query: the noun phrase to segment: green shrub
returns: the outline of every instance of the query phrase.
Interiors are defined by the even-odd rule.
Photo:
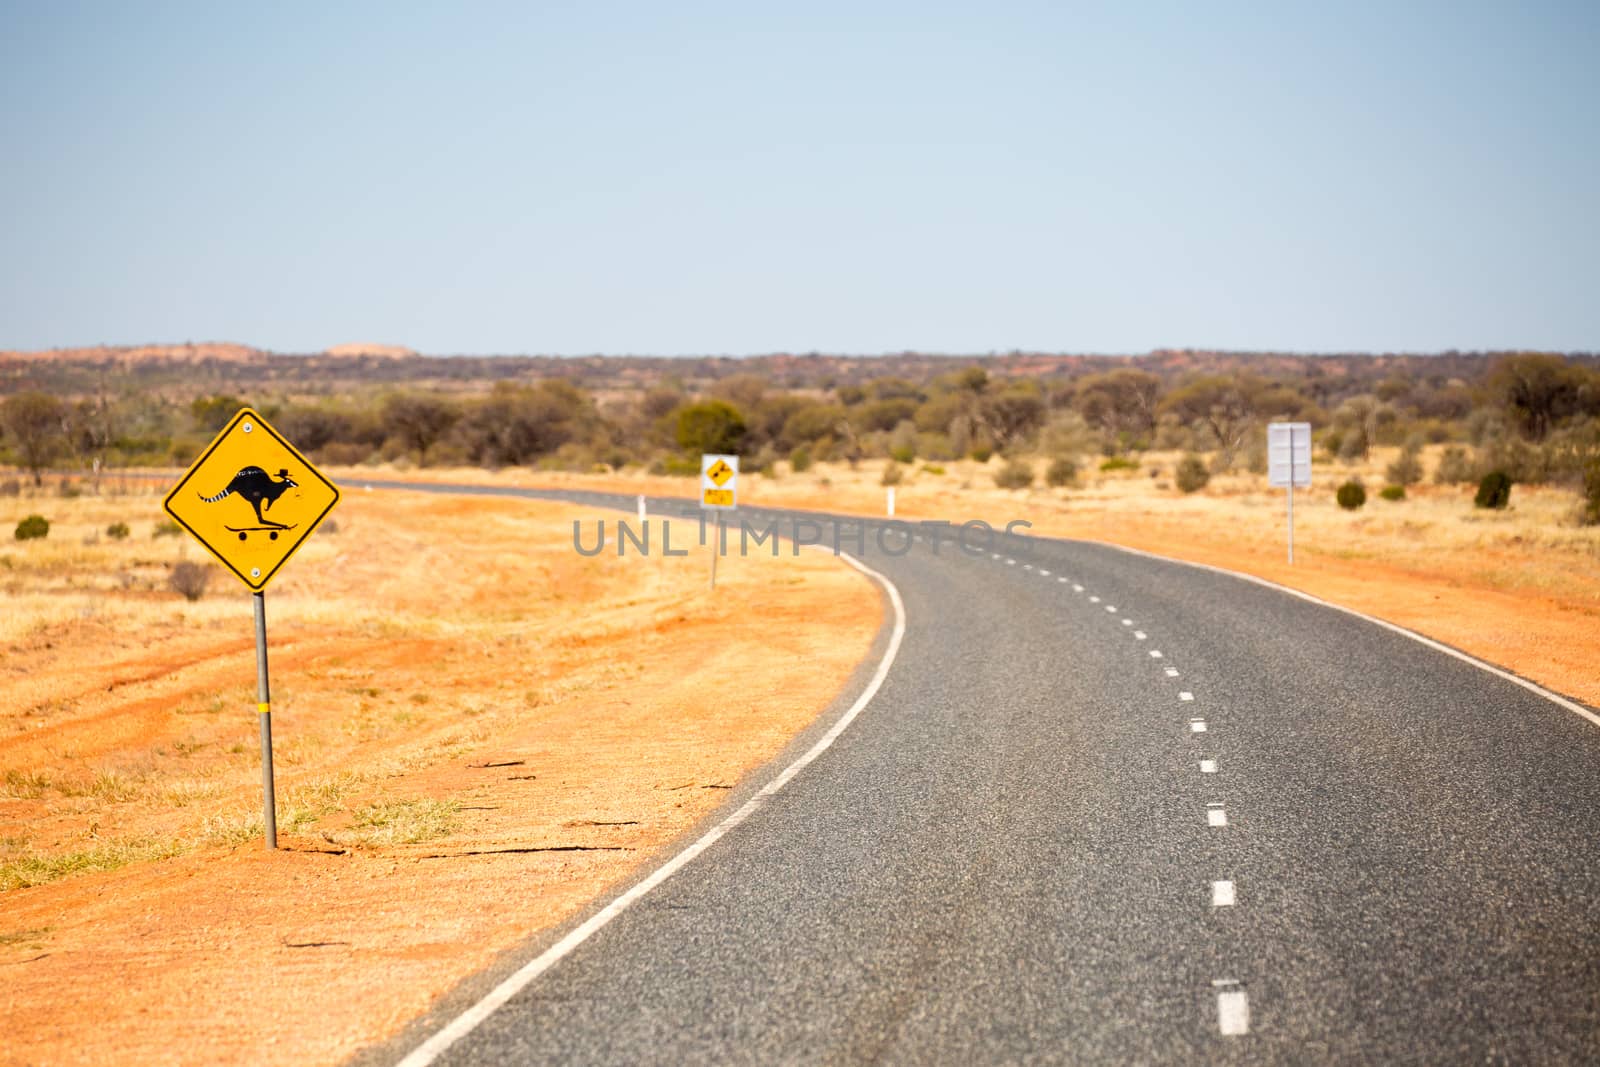
[[[26,517],[19,522],[15,529],[15,539],[21,541],[47,538],[50,527],[49,521],[40,515],[34,514]]]
[[[158,522],[153,529],[152,538],[157,539],[167,536],[179,536],[183,529],[174,521],[170,519],[165,519]]]
[[[1433,480],[1438,484],[1463,484],[1471,482],[1474,477],[1474,464],[1466,448],[1459,446],[1449,446],[1443,452]]]
[[[1348,510],[1357,510],[1365,504],[1367,495],[1363,484],[1358,480],[1352,479],[1339,486],[1336,491],[1336,501],[1341,508]]]
[[[1075,460],[1070,457],[1063,456],[1052,460],[1046,471],[1046,481],[1049,486],[1059,488],[1073,485],[1077,481],[1078,473],[1078,466]]]
[[[942,476],[946,474],[946,470],[942,465],[932,464],[924,464],[921,469],[923,473],[936,476]]]
[[[1178,488],[1185,493],[1193,493],[1205,487],[1209,483],[1210,473],[1204,461],[1198,455],[1188,454],[1181,459],[1176,468],[1175,479]]]
[[[107,526],[105,533],[113,540],[118,541],[126,539],[130,534],[130,529],[126,523],[121,522],[117,522]]]
[[[1503,509],[1508,507],[1512,483],[1512,479],[1503,471],[1498,469],[1489,472],[1481,479],[1474,500],[1474,507],[1492,509]]]
[[[1122,456],[1112,456],[1101,463],[1099,468],[1101,472],[1112,472],[1120,470],[1132,470],[1138,468],[1138,464],[1135,460]]]
[[[1015,489],[1026,488],[1032,485],[1034,480],[1034,471],[1031,464],[1021,459],[1013,459],[1005,464],[994,476],[995,484],[1002,489]]]
[[[810,450],[804,445],[798,445],[790,452],[789,459],[791,470],[795,473],[803,473],[811,467],[813,460]]]
[[[904,478],[903,468],[897,463],[891,461],[885,466],[880,479],[880,484],[884,486],[894,486],[900,484]]]
[[[892,460],[904,464],[910,464],[916,460],[916,451],[915,446],[910,444],[891,447],[889,453]]]
[[[661,473],[668,476],[692,477],[700,475],[700,460],[698,456],[692,457],[680,455],[667,455],[661,462]]]
[[[1382,499],[1393,502],[1400,501],[1406,499],[1406,490],[1404,485],[1390,484],[1381,489],[1379,494]]]
[[[993,449],[987,446],[979,446],[973,448],[970,453],[972,459],[980,463],[987,463],[993,454]]]
[[[1585,466],[1583,478],[1584,503],[1580,514],[1580,522],[1584,525],[1600,525],[1600,455],[1589,460]]]

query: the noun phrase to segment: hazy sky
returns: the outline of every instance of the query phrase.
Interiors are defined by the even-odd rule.
[[[429,353],[698,353],[1048,350],[1134,352],[1165,346],[1307,350],[1600,349],[1600,4],[857,3],[81,4],[0,0],[0,348],[226,339],[297,352],[360,339],[406,344]]]

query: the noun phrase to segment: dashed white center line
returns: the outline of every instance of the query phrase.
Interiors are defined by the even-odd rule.
[[[1016,560],[1013,558],[1007,558],[1005,562],[1009,565],[1015,566]]]
[[[1160,659],[1163,654],[1158,650],[1151,650],[1149,653],[1150,657]]]
[[[1220,980],[1213,983],[1217,987],[1218,1021],[1221,1034],[1225,1036],[1236,1036],[1248,1033],[1249,1027],[1249,1010],[1247,994],[1243,989],[1237,988],[1238,982],[1231,980]]]
[[[1193,692],[1183,691],[1179,694],[1180,701],[1189,702],[1194,700]]]
[[[1109,613],[1116,613],[1117,609],[1114,605],[1105,605],[1105,610]]]
[[[1211,882],[1212,894],[1212,907],[1229,907],[1235,905],[1235,888],[1232,880],[1219,880]]]
[[[1179,677],[1180,675],[1178,670],[1168,666],[1165,670],[1165,674],[1169,677]]]
[[[1139,640],[1144,640],[1147,638],[1147,634],[1143,631],[1135,630],[1134,636]]]
[[[1067,583],[1069,578],[1064,577],[1059,577],[1057,582],[1063,583]]]
[[[1125,618],[1121,620],[1123,626],[1132,626],[1133,624],[1131,619]]]
[[[1189,725],[1192,732],[1196,733],[1207,732],[1207,725],[1205,719],[1196,718],[1189,720]]]
[[[997,560],[1001,558],[998,553],[991,553],[992,559]]]
[[[1051,572],[1046,569],[1040,568],[1039,573],[1042,576],[1050,576]]]
[[[1100,603],[1100,597],[1091,595],[1089,599],[1091,603]]]
[[[1201,773],[1212,774],[1217,772],[1217,761],[1214,759],[1202,759],[1200,762],[1200,769]]]
[[[1224,806],[1221,802],[1212,802],[1207,804],[1207,813],[1208,825],[1212,827],[1223,827],[1229,824]]]
[[[1024,564],[1023,567],[1024,570],[1032,570],[1033,568],[1031,564]]]
[[[1083,593],[1084,587],[1078,584],[1074,584],[1073,587],[1075,592]]]

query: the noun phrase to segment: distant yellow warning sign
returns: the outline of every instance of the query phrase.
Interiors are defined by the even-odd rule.
[[[246,408],[236,414],[165,498],[163,509],[253,591],[261,591],[339,501],[339,490],[252,409]]]
[[[702,506],[706,508],[731,509],[736,507],[739,457],[735,455],[702,454]]]

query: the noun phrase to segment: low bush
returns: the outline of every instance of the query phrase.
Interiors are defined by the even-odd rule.
[[[970,453],[971,458],[979,463],[987,463],[993,454],[993,449],[986,446],[980,446],[972,449]]]
[[[1394,484],[1384,486],[1381,490],[1379,494],[1382,499],[1393,502],[1400,501],[1406,499],[1406,490],[1404,485]]]
[[[1198,455],[1188,454],[1181,459],[1176,468],[1175,479],[1178,488],[1186,494],[1195,492],[1205,487],[1208,483],[1211,475],[1204,461]]]
[[[666,456],[661,462],[660,473],[669,476],[694,477],[701,473],[699,457],[692,457],[674,454]]]
[[[211,573],[209,568],[191,561],[179,561],[173,568],[168,578],[169,587],[182,595],[190,602],[198,601],[203,595],[209,583]]]
[[[894,486],[899,484],[903,481],[904,475],[903,469],[898,463],[891,461],[885,466],[880,479],[880,484],[884,486]]]
[[[1444,449],[1434,476],[1434,482],[1442,485],[1470,483],[1474,478],[1474,463],[1466,448],[1459,446],[1451,446]]]
[[[1018,489],[1030,487],[1034,480],[1034,471],[1031,464],[1021,459],[1013,459],[1005,464],[994,476],[995,484],[1002,489]]]
[[[1583,476],[1583,490],[1584,500],[1580,515],[1580,522],[1584,525],[1600,525],[1600,457],[1595,457],[1586,464]]]
[[[946,474],[946,470],[943,466],[935,464],[924,464],[921,469],[923,473],[936,476],[942,476]]]
[[[1421,482],[1423,475],[1423,470],[1418,451],[1408,446],[1386,469],[1386,476],[1392,486],[1403,487]]]
[[[891,458],[898,463],[909,464],[916,460],[916,450],[914,445],[898,445],[890,448],[889,453]]]
[[[1076,461],[1072,458],[1063,456],[1053,459],[1046,470],[1046,482],[1049,486],[1057,488],[1070,486],[1076,483],[1078,475],[1078,467]]]
[[[157,539],[167,536],[179,536],[183,529],[174,521],[170,519],[165,519],[158,522],[153,529],[152,538]]]
[[[1345,510],[1356,510],[1365,505],[1367,495],[1363,484],[1358,480],[1352,479],[1339,486],[1336,491],[1336,503]]]
[[[1499,510],[1508,507],[1511,490],[1512,480],[1504,471],[1498,469],[1489,472],[1481,479],[1474,499],[1474,507]]]
[[[115,541],[120,541],[126,539],[130,534],[130,528],[125,522],[117,522],[110,525],[106,528],[106,535]]]
[[[813,460],[810,450],[804,445],[794,447],[789,455],[790,470],[795,473],[802,473],[811,468]]]
[[[1122,470],[1131,470],[1139,468],[1137,461],[1123,456],[1112,456],[1101,463],[1098,469],[1102,472],[1112,472]]]
[[[21,541],[36,539],[43,539],[48,536],[50,525],[49,521],[40,515],[34,514],[26,517],[19,522],[15,529],[14,536],[16,540]]]

